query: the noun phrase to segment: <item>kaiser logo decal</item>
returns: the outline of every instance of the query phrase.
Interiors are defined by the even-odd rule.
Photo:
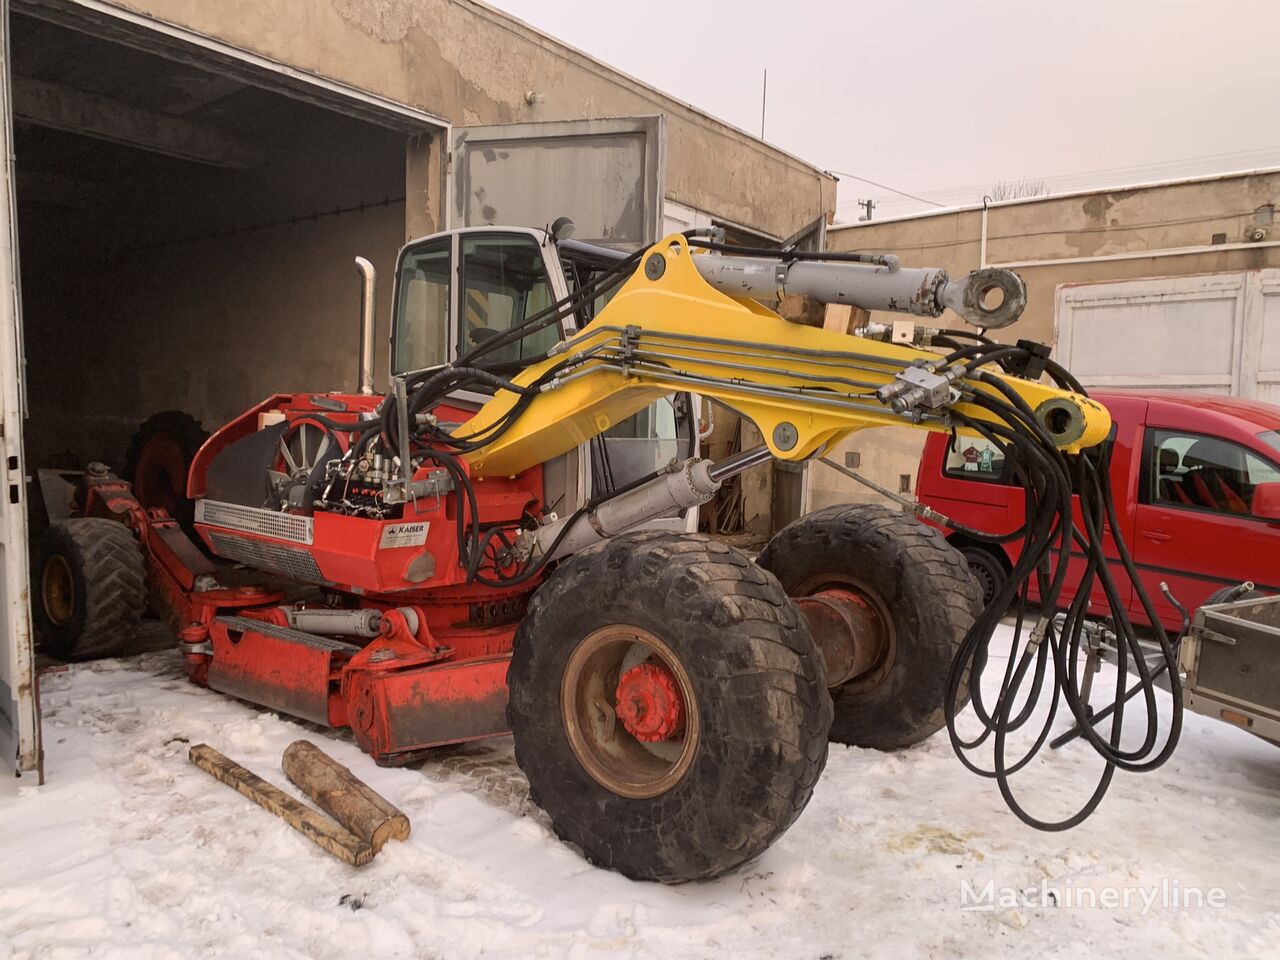
[[[430,523],[424,521],[390,524],[383,528],[380,544],[380,549],[389,549],[413,546],[420,546],[425,544]]]

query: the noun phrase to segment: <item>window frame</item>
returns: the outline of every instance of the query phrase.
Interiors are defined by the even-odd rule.
[[[1156,436],[1161,435],[1215,440],[1233,445],[1280,472],[1280,464],[1256,449],[1236,439],[1192,430],[1146,425],[1144,429],[1138,492],[1138,505],[1184,511],[1201,515],[1273,524],[1276,521],[1250,513],[1237,513],[1173,501],[1155,500],[1152,489],[1152,468],[1156,454]],[[1252,497],[1248,507],[1252,510]]]
[[[398,364],[399,356],[400,328],[405,319],[401,298],[403,294],[403,270],[406,259],[424,249],[439,244],[447,247],[449,256],[446,273],[449,278],[449,289],[447,298],[445,352],[451,353],[457,301],[457,256],[458,250],[456,234],[437,234],[413,242],[402,248],[397,258],[393,284],[392,311],[389,350],[389,373],[392,379],[422,369],[432,369],[452,361],[455,356],[446,356],[437,363],[425,368],[400,368]]]

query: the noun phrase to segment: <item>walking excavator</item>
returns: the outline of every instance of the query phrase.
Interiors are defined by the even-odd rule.
[[[442,745],[513,735],[516,760],[559,835],[594,862],[633,877],[672,883],[718,876],[760,855],[802,812],[827,759],[829,741],[881,749],[905,748],[948,726],[958,751],[969,747],[951,721],[968,702],[997,737],[1027,720],[1018,684],[1056,687],[1097,750],[1113,743],[1088,722],[1073,662],[1074,630],[1028,614],[998,701],[983,701],[978,682],[995,626],[1028,576],[1041,576],[1048,609],[1070,563],[1099,578],[1109,415],[1036,343],[1000,344],[985,334],[1018,318],[1026,291],[1016,273],[990,268],[951,280],[943,269],[907,267],[891,256],[735,248],[715,232],[673,234],[634,254],[576,240],[566,218],[543,229],[484,227],[453,230],[407,244],[397,258],[388,392],[373,394],[373,270],[365,260],[358,392],[297,392],[272,395],[212,434],[192,459],[185,489],[195,508],[191,530],[99,463],[88,468],[74,518],[52,525],[37,553],[35,617],[47,651],[70,659],[118,653],[148,606],[171,619],[191,682],[351,735],[380,764],[409,764]],[[819,510],[782,529],[756,558],[689,528],[688,518],[731,478],[771,461],[812,462],[856,431],[885,424],[985,437],[1014,460],[1027,492],[1026,545],[1007,592],[984,611],[965,561],[938,532],[903,512],[866,504]],[[756,426],[763,442],[713,462],[685,449],[628,479],[606,478],[589,463],[592,442],[674,395],[725,406]],[[919,318],[844,332],[788,321],[771,307],[788,295]],[[923,326],[949,309],[970,325],[968,332]],[[995,774],[1004,791],[1010,764],[998,755]]]

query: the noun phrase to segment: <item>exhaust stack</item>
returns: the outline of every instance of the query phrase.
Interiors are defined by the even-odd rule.
[[[358,392],[362,395],[370,395],[374,394],[373,381],[374,325],[376,301],[376,271],[373,265],[367,258],[357,256],[354,261],[362,278],[361,297],[361,320],[359,350],[359,371]]]

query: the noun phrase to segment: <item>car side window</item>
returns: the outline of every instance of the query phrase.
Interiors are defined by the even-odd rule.
[[[957,434],[948,443],[942,473],[949,478],[1006,484],[1010,484],[1006,460],[1002,451],[992,442],[984,438],[973,438]]]
[[[1142,493],[1143,502],[1166,506],[1244,516],[1250,515],[1253,491],[1259,484],[1280,481],[1280,467],[1241,445],[1218,437],[1164,430],[1150,430],[1147,453],[1146,478]]]

